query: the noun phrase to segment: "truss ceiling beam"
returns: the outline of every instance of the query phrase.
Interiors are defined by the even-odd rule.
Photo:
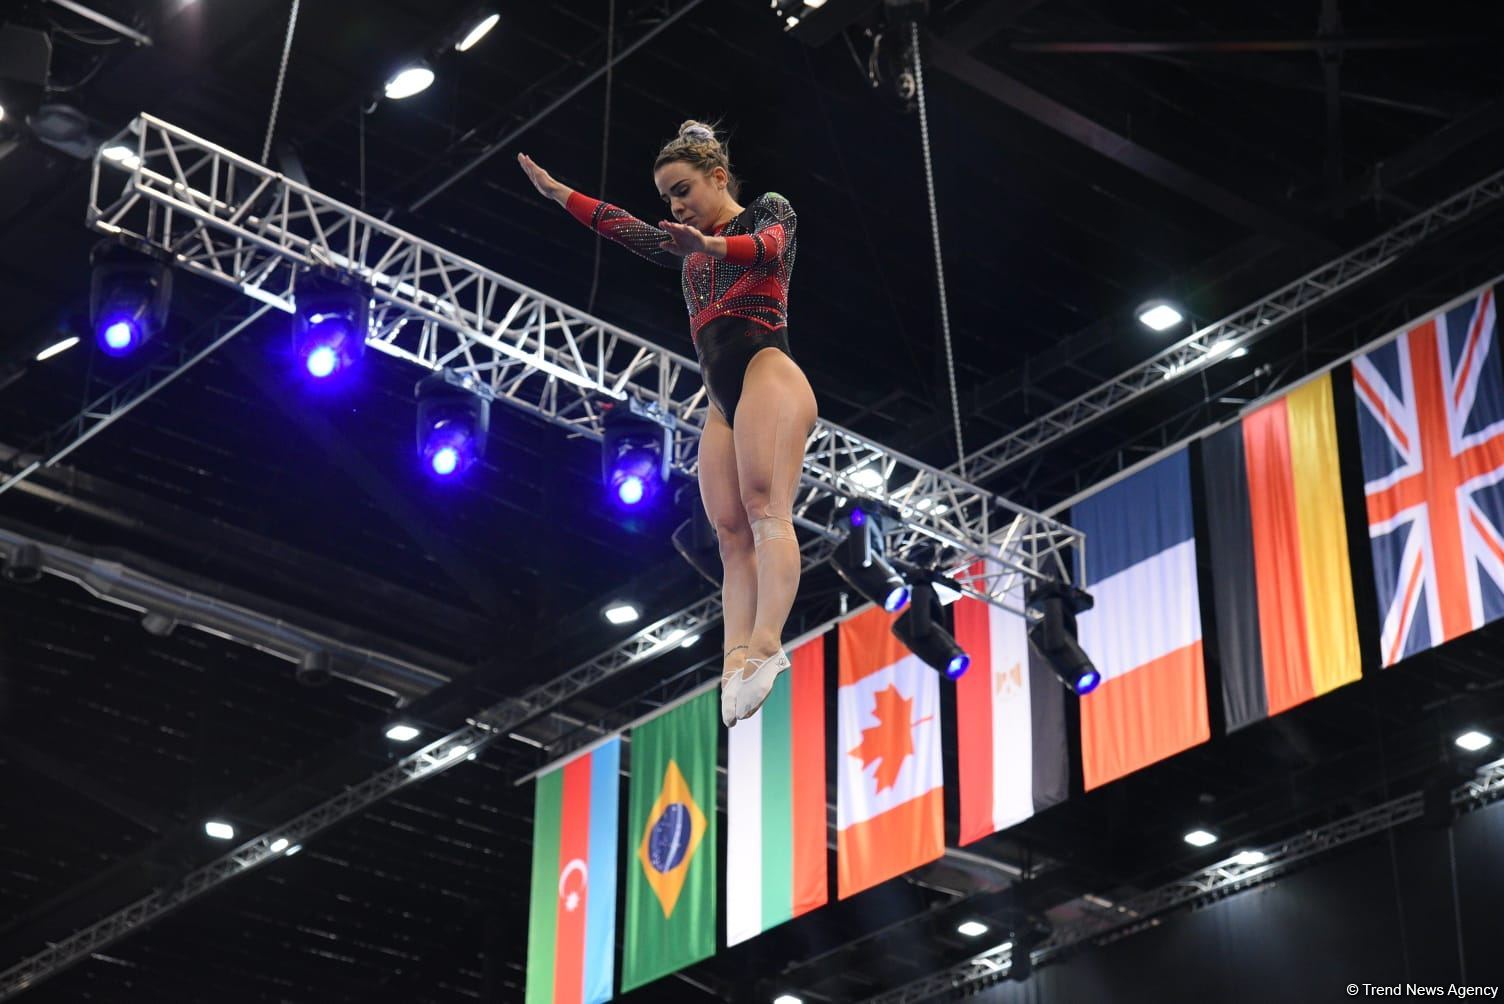
[[[333,268],[370,288],[373,302],[369,347],[431,371],[443,370],[478,395],[531,412],[578,435],[601,438],[604,400],[635,401],[672,432],[672,466],[690,478],[696,473],[698,435],[709,407],[695,362],[473,263],[149,115],[140,115],[117,139],[135,145],[135,156],[117,162],[96,155],[88,220],[97,231],[139,239],[182,269],[237,289],[265,305],[292,312],[298,274],[313,265]],[[845,535],[842,499],[884,506],[898,516],[887,533],[890,556],[950,571],[968,595],[1022,613],[1011,592],[1022,579],[1071,581],[1080,558],[1080,535],[1066,525],[979,489],[952,473],[934,468],[822,420],[810,438],[795,516],[802,526],[832,540]]]
[[[952,44],[932,35],[928,41],[934,66],[994,100],[1055,131],[1143,177],[1196,202],[1251,231],[1268,233],[1286,242],[1299,245],[1326,244],[1326,239],[1286,220],[1268,208],[1253,203],[1095,121],[1009,75],[985,63]]]

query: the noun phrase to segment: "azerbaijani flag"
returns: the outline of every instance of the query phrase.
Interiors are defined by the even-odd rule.
[[[1331,376],[1326,374],[1247,414],[1240,422],[1205,439],[1201,445],[1223,686],[1228,730],[1236,730],[1360,678],[1360,656],[1338,460]]]
[[[1080,699],[1082,757],[1085,788],[1092,789],[1210,738],[1187,450],[1182,449],[1073,505],[1069,524],[1086,534],[1086,589],[1094,596],[1095,607],[1077,616],[1078,642],[1102,675],[1102,684]]]
[[[969,670],[955,682],[960,813],[959,843],[963,845],[1013,825],[1068,797],[1068,764],[1064,686],[1042,660],[1032,656],[1024,617],[979,600],[963,597],[953,605],[956,642],[973,658]],[[1024,607],[1021,587],[1011,598],[1018,609]]]
[[[890,631],[895,616],[876,606],[839,625],[839,722],[837,832],[839,897],[843,899],[943,855],[943,772],[938,674],[905,648]]]
[[[760,711],[728,731],[727,946],[732,946],[827,903],[827,826],[824,677],[825,637],[817,636],[790,652],[792,668],[781,675]]]
[[[719,693],[713,688],[641,724],[633,730],[628,837],[635,848],[628,862],[622,984],[625,992],[715,954],[716,937],[716,777],[717,735],[720,728]]]
[[[612,737],[601,745],[538,777],[536,784],[533,857],[525,998],[527,1004],[591,1004],[612,999],[619,787],[620,737]]]

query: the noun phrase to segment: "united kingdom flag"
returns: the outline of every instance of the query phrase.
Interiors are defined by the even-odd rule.
[[[1354,361],[1353,367],[1371,543],[1380,612],[1382,656],[1385,666],[1476,629],[1504,615],[1504,381],[1500,365],[1494,291],[1488,287],[1472,298],[1423,322]]]

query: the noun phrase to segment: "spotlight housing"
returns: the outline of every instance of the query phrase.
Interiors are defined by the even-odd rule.
[[[1096,688],[1101,681],[1101,675],[1077,642],[1076,615],[1092,607],[1094,602],[1091,596],[1081,589],[1062,583],[1050,581],[1031,583],[1025,605],[1041,615],[1028,629],[1029,644],[1067,687],[1079,696],[1084,696]]]
[[[943,624],[945,613],[933,584],[927,580],[914,584],[911,605],[892,625],[893,634],[914,654],[927,664],[952,680],[959,679],[969,667],[971,658],[957,643],[954,637]]]
[[[155,637],[165,637],[171,635],[176,627],[178,622],[170,616],[155,612],[147,612],[143,617],[141,622],[144,630],[149,634]]]
[[[675,529],[671,537],[674,547],[687,563],[712,584],[719,586],[722,582],[724,572],[719,553],[718,540],[698,496],[697,485],[684,485],[676,494],[676,503],[682,507],[687,504],[690,510],[689,517]]]
[[[301,658],[295,675],[298,682],[306,686],[323,686],[331,681],[333,674],[333,656],[326,650],[313,650],[305,653]]]
[[[472,391],[459,378],[445,370],[422,379],[415,388],[417,400],[417,448],[427,474],[441,480],[456,479],[484,456],[489,428],[489,400]]]
[[[645,405],[630,397],[625,403],[613,402],[603,413],[602,479],[615,506],[630,510],[651,502],[663,491],[669,480],[671,470],[673,421],[654,406]]]
[[[294,328],[294,351],[308,375],[318,380],[325,380],[351,370],[363,358],[369,325],[370,290],[352,283],[331,270],[320,268],[300,273],[295,291],[296,317]]]
[[[640,609],[634,604],[624,601],[614,601],[602,608],[602,616],[610,623],[614,625],[621,625],[635,622],[641,617]]]
[[[111,356],[124,356],[134,351],[161,331],[167,320],[171,300],[172,273],[153,248],[133,239],[107,239],[96,244],[91,254],[92,272],[90,298],[90,317],[100,349]]]
[[[890,613],[904,609],[910,601],[910,587],[884,556],[885,545],[883,531],[887,519],[882,512],[853,508],[848,518],[851,528],[846,538],[836,548],[830,561],[844,581],[866,599],[881,606]]]

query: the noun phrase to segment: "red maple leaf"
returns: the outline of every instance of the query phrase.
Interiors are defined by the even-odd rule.
[[[893,787],[905,760],[914,752],[911,720],[913,700],[903,696],[891,682],[886,689],[876,693],[874,713],[879,724],[864,728],[862,742],[847,754],[860,757],[864,770],[874,762],[878,763],[875,776],[877,793]]]

